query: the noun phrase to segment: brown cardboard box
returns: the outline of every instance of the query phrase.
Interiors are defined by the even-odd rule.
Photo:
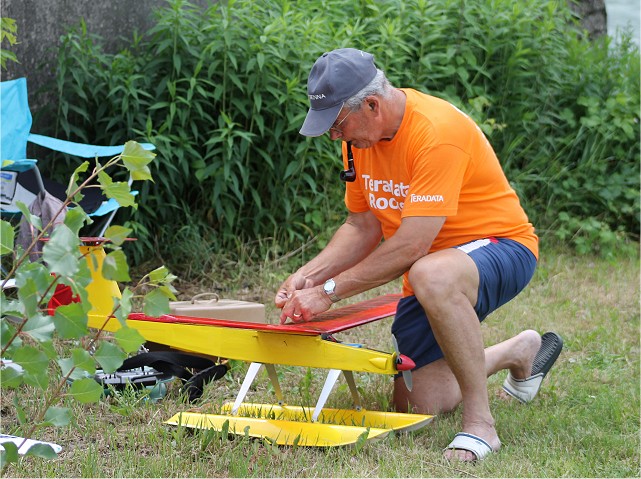
[[[224,319],[238,321],[244,321],[256,323],[266,323],[265,314],[265,308],[263,304],[247,301],[227,299],[221,299],[214,293],[202,293],[195,296],[189,301],[184,301],[170,302],[170,314],[178,316],[187,316],[203,318]]]

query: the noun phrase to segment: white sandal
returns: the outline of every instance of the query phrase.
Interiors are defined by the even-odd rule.
[[[559,335],[553,332],[547,332],[542,337],[542,341],[541,346],[535,357],[532,368],[531,374],[528,378],[522,379],[516,379],[509,373],[502,386],[507,393],[525,404],[532,401],[540,389],[543,380],[550,369],[558,357],[562,349],[563,341]]]
[[[478,436],[471,434],[462,432],[457,434],[456,434],[451,443],[446,447],[444,451],[451,450],[462,450],[470,452],[475,455],[475,461],[479,461],[483,459],[488,455],[494,451],[490,444]]]

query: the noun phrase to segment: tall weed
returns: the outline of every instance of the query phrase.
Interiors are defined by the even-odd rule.
[[[565,2],[532,0],[519,1],[381,0],[302,2],[233,0],[203,9],[182,0],[172,0],[156,11],[156,25],[144,34],[134,36],[128,48],[114,55],[103,52],[100,41],[81,25],[62,37],[57,78],[59,99],[58,129],[70,138],[105,143],[121,142],[134,134],[157,145],[159,154],[155,183],[142,185],[140,208],[129,220],[143,241],[136,242],[135,261],[148,257],[155,236],[160,254],[170,258],[183,225],[210,240],[214,250],[232,248],[247,241],[271,238],[276,253],[289,251],[336,224],[342,216],[341,187],[336,177],[339,167],[339,147],[325,139],[305,139],[297,133],[307,110],[306,79],[310,67],[321,52],[348,46],[369,50],[396,86],[413,87],[447,99],[474,117],[488,136],[541,236],[570,243],[580,250],[610,251],[623,237],[639,238],[639,50],[630,40],[613,45],[605,38],[590,44],[579,31]]]

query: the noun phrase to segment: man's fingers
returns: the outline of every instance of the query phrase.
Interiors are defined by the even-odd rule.
[[[300,323],[306,321],[306,320],[303,314],[291,310],[290,308],[286,312],[284,308],[280,316],[280,324],[285,324],[289,318],[294,323]]]
[[[283,308],[292,295],[292,292],[286,292],[288,291],[283,289],[278,292],[274,300],[276,307],[281,308]]]

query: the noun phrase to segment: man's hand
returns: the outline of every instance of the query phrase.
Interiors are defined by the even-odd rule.
[[[330,298],[326,295],[321,287],[303,289],[289,293],[285,297],[286,299],[282,307],[280,318],[280,324],[286,324],[288,317],[295,323],[311,321],[317,315],[330,309],[332,302]],[[279,291],[278,299],[281,292]]]
[[[298,272],[296,272],[289,276],[287,280],[281,285],[275,297],[275,306],[282,309],[295,291],[313,287],[313,283],[305,278],[305,276]]]
[[[359,213],[350,213],[344,224],[338,229],[327,246],[319,254],[286,280],[278,290],[274,302],[276,307],[282,309],[281,324],[290,318],[295,322],[309,321],[316,315],[329,309],[332,303],[329,297],[325,294],[320,285],[329,278],[335,277],[344,271],[353,267],[363,260],[373,251],[381,241],[382,233],[380,223],[374,214],[368,211]]]

